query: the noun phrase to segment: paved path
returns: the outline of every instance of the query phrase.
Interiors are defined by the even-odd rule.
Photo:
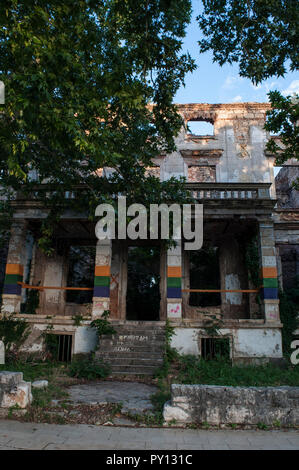
[[[62,425],[27,423],[9,420],[0,420],[0,450],[9,449],[44,449],[48,450],[59,449],[71,450],[76,449],[127,450],[157,450],[249,450],[265,449],[270,450],[290,449],[299,450],[299,432],[293,431],[218,430],[220,431],[180,429],[146,428],[137,428],[85,425]]]

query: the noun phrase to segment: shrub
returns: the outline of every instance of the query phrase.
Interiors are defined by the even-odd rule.
[[[99,360],[96,360],[92,358],[88,358],[81,359],[77,359],[73,360],[69,366],[68,371],[68,375],[72,377],[81,378],[91,380],[99,378],[104,378],[108,376],[110,372],[110,368],[109,365]]]
[[[16,355],[21,346],[27,339],[30,333],[30,327],[26,320],[15,317],[15,314],[11,314],[9,315],[4,315],[0,320],[0,340],[2,340],[4,344],[7,357]]]
[[[108,320],[110,313],[109,311],[105,310],[102,315],[102,319],[97,319],[91,322],[90,324],[90,328],[94,328],[96,329],[98,338],[99,338],[103,335],[110,335],[116,333],[115,329],[111,325]]]

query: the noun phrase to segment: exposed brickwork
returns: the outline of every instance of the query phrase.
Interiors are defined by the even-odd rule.
[[[189,166],[188,169],[188,181],[191,182],[215,182],[216,180],[216,171],[215,167],[211,166]]]

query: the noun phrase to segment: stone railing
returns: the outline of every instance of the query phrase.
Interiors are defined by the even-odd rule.
[[[220,183],[212,182],[210,183],[186,183],[186,188],[191,190],[193,197],[198,200],[239,200],[270,200],[270,189],[271,183]]]

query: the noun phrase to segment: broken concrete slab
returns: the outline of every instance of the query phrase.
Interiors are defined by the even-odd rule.
[[[70,399],[74,402],[97,405],[95,404],[122,403],[122,412],[129,412],[133,414],[142,413],[146,411],[150,411],[154,408],[149,398],[158,390],[156,386],[133,382],[105,381],[104,381],[86,385],[76,385],[69,388]]]

